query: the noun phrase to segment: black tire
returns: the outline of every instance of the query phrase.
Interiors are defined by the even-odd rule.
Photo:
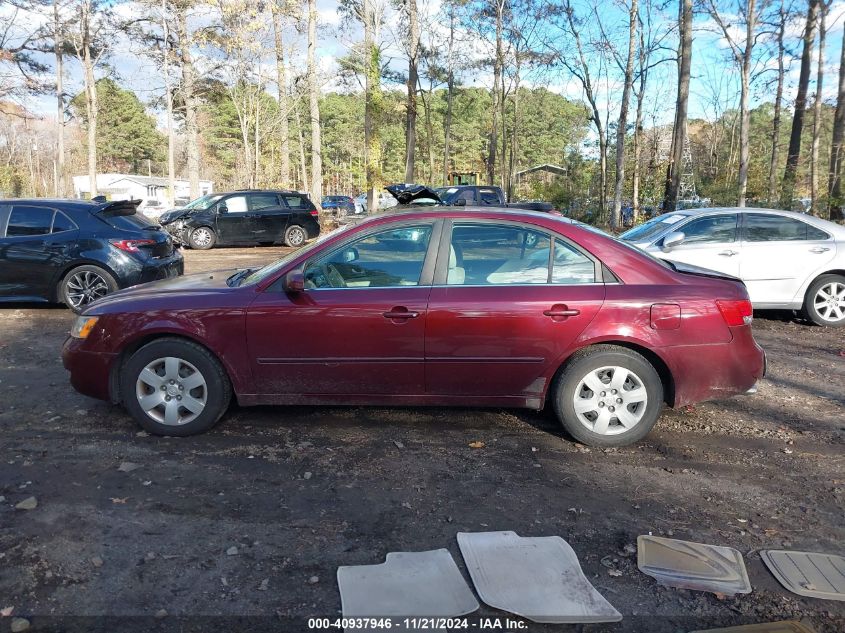
[[[830,310],[830,304],[826,303],[824,296],[819,296],[820,292],[831,286],[836,287],[840,295],[845,289],[845,276],[834,274],[826,274],[819,277],[811,283],[806,293],[803,311],[806,318],[818,325],[829,327],[840,327],[845,326],[845,302],[837,301],[836,307],[842,314],[841,318],[836,318],[836,313]],[[831,296],[829,290],[826,295]]]
[[[158,435],[183,437],[202,433],[212,428],[219,420],[228,408],[232,393],[231,383],[222,365],[207,349],[194,342],[177,338],[164,338],[155,340],[140,348],[125,361],[120,369],[120,395],[123,405],[136,422],[148,432]],[[149,364],[167,357],[175,358],[192,366],[200,373],[205,382],[201,388],[205,397],[205,406],[194,419],[178,424],[167,424],[154,418],[143,409],[139,401],[138,384],[141,373]],[[162,409],[153,410],[155,415],[164,415],[168,403],[161,403]],[[182,408],[180,415],[190,416],[190,412]],[[155,388],[143,385],[150,389],[149,396],[157,392]],[[192,388],[189,392],[200,396]],[[171,396],[164,396],[170,401]]]
[[[663,404],[664,390],[660,376],[648,360],[638,353],[627,348],[614,345],[596,345],[578,353],[568,361],[554,383],[552,395],[555,411],[563,427],[573,438],[586,445],[601,447],[616,447],[629,445],[643,439],[651,430],[657,421]],[[621,368],[629,372],[621,394],[612,395],[609,382],[607,390],[595,393],[581,382],[591,375],[602,380],[597,372],[604,368]],[[576,389],[580,399],[586,394],[585,403],[593,401],[589,394],[593,393],[601,407],[594,410],[610,418],[606,432],[598,433],[587,427],[588,423],[598,424],[598,419],[588,419],[595,415],[592,411],[579,415],[575,409]],[[639,418],[628,430],[619,421],[617,407],[625,407],[626,417]],[[620,406],[617,401],[628,394],[635,400],[640,387],[645,389],[646,400],[638,402],[623,402]],[[603,373],[609,379],[614,372],[608,369]]]
[[[212,228],[203,226],[191,230],[188,236],[188,243],[192,249],[203,250],[207,250],[212,248],[216,244],[217,238],[216,234]]]
[[[116,291],[119,287],[117,281],[106,269],[93,265],[82,265],[68,271],[59,283],[57,294],[59,300],[75,313],[79,314],[89,304],[96,299]],[[83,297],[78,297],[80,285],[86,287],[86,279],[91,280],[88,290],[82,289]]]
[[[284,240],[285,245],[289,247],[299,247],[305,244],[307,237],[307,231],[301,225],[292,224],[285,229]]]

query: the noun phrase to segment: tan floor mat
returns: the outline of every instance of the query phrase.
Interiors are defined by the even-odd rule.
[[[691,633],[815,633],[815,630],[809,626],[796,621],[781,621],[779,622],[765,623],[732,627],[724,628],[695,631]]]
[[[583,573],[575,553],[565,540],[557,536],[530,538],[524,538],[511,531],[500,532],[458,533],[457,540],[479,597],[489,605],[541,623],[588,623],[621,621],[622,616],[590,583]]]
[[[732,548],[689,542],[680,540],[643,535],[638,537],[638,567],[644,573],[655,578],[659,584],[672,587],[705,591],[729,595],[751,593],[751,587],[742,556],[738,551]]]
[[[763,550],[760,557],[772,573],[787,590],[799,595],[830,600],[845,601],[845,557],[819,553],[778,550]]]

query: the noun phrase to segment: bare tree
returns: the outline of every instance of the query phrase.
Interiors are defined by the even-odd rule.
[[[664,202],[664,212],[674,211],[677,204],[682,169],[683,153],[687,130],[687,111],[688,107],[692,46],[692,21],[693,17],[692,0],[681,0],[679,8],[679,32],[680,36],[678,56],[678,88],[673,129],[672,146],[672,152],[668,169]]]
[[[627,129],[627,117],[634,76],[634,60],[636,52],[637,40],[638,12],[638,0],[631,0],[629,11],[629,34],[627,60],[624,71],[624,86],[617,128],[616,149],[616,168],[613,209],[611,215],[611,228],[615,230],[621,226],[621,209],[625,178],[625,141]]]
[[[447,7],[449,22],[449,35],[447,53],[447,107],[444,122],[444,151],[443,174],[443,184],[449,184],[451,131],[452,124],[455,83],[455,42],[456,20],[455,4],[454,1],[448,1]]]
[[[322,155],[319,102],[319,87],[315,57],[316,45],[317,11],[316,0],[308,0],[308,43],[307,52],[308,86],[311,136],[311,194],[312,202],[321,211],[322,189]]]
[[[169,14],[167,0],[161,0],[161,19],[163,34],[163,70],[165,93],[166,119],[166,125],[168,142],[167,153],[168,179],[167,195],[168,205],[175,205],[175,133],[173,117],[173,99],[170,70],[171,50]]]
[[[287,72],[283,36],[283,19],[284,7],[280,5],[280,1],[284,4],[285,0],[273,0],[270,4],[273,23],[279,110],[280,162],[279,178],[283,187],[290,187],[290,164],[289,99],[287,81]]]
[[[810,164],[811,180],[811,205],[810,212],[818,217],[820,211],[819,204],[819,179],[818,166],[821,125],[823,90],[825,55],[826,19],[830,4],[834,0],[820,0],[818,23],[818,45],[819,49],[817,69],[816,90],[813,109],[814,116],[813,123]]]
[[[732,34],[732,24],[726,23],[715,0],[707,0],[707,11],[718,26],[722,35],[728,43],[734,59],[740,70],[741,95],[740,100],[740,157],[738,175],[738,207],[745,207],[746,200],[749,160],[750,115],[749,108],[751,72],[753,49],[756,39],[756,31],[759,18],[760,9],[754,0],[739,0],[739,7],[731,6],[730,11],[735,13],[738,8],[742,16],[741,20],[744,24],[745,37],[743,42],[739,42]]]
[[[407,41],[408,65],[406,115],[405,136],[405,182],[414,182],[414,171],[416,140],[417,100],[418,70],[418,55],[420,43],[420,33],[416,0],[403,0],[408,19],[408,32]]]
[[[199,197],[200,161],[199,130],[198,114],[200,103],[198,92],[197,77],[191,50],[194,44],[194,35],[188,26],[188,14],[192,7],[194,0],[174,0],[173,5],[176,29],[175,33],[181,77],[179,88],[184,115],[184,125],[190,198]]]
[[[843,209],[842,174],[842,164],[845,157],[845,36],[844,34],[841,47],[837,98],[833,124],[832,140],[830,150],[829,173],[828,189],[829,193],[829,204],[830,220],[845,221],[845,215]]]
[[[785,57],[786,53],[785,34],[792,12],[792,0],[787,5],[784,0],[781,0],[777,14],[777,21],[774,25],[776,35],[777,55],[777,65],[776,88],[773,117],[772,132],[772,146],[768,176],[767,199],[770,205],[777,199],[776,175],[778,167],[780,151],[780,135],[782,119],[782,109],[785,74]]]
[[[65,118],[64,89],[63,85],[64,79],[64,49],[65,43],[64,32],[65,26],[64,21],[60,16],[60,0],[53,0],[52,10],[53,20],[53,33],[55,64],[55,79],[57,103],[56,114],[56,134],[57,138],[56,161],[55,195],[60,198],[65,197],[66,174],[65,159]]]
[[[800,158],[801,142],[809,81],[811,70],[812,57],[820,0],[809,0],[808,8],[803,37],[803,44],[798,89],[795,101],[793,118],[786,164],[782,185],[780,201],[780,207],[787,209],[791,209]]]

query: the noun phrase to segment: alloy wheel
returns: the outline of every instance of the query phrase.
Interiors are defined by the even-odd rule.
[[[175,426],[187,424],[197,418],[205,408],[208,396],[208,390],[205,378],[195,366],[182,359],[168,356],[156,359],[146,365],[140,372],[136,382],[136,397],[141,408],[151,419],[166,425]]]
[[[200,227],[202,228],[195,229],[191,234],[191,240],[199,247],[205,247],[211,244],[212,238],[211,232],[206,228]]]
[[[837,281],[831,281],[818,289],[813,301],[813,306],[815,311],[822,320],[829,322],[837,322],[845,318],[845,284]]]
[[[67,299],[73,309],[78,309],[108,294],[109,288],[107,281],[99,274],[90,270],[85,270],[74,273],[70,276],[66,284],[67,292]]]
[[[573,398],[574,409],[579,422],[591,432],[601,435],[617,435],[629,431],[643,419],[648,403],[648,395],[647,390],[641,378],[631,370],[618,366],[606,366],[591,371],[580,380]]]
[[[301,228],[295,227],[289,230],[288,237],[288,241],[291,246],[300,246],[305,240],[305,236],[304,232]]]

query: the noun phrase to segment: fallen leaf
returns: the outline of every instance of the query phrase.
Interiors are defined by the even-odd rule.
[[[474,441],[469,443],[469,447],[471,448],[478,449],[483,448],[485,447],[485,443],[481,441]]]
[[[128,498],[110,498],[111,502],[114,504],[126,504]]]
[[[9,606],[2,609],[0,609],[0,617],[7,617],[11,616],[14,610],[14,606]]]

